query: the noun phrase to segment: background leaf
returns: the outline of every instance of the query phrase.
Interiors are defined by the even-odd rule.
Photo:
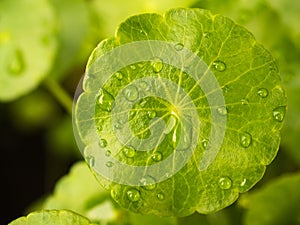
[[[22,217],[13,221],[13,222],[9,223],[9,225],[42,225],[46,224],[65,225],[91,225],[91,224],[88,219],[85,218],[81,216],[70,211],[62,210],[58,211],[56,210],[48,211],[42,210],[44,211],[30,213],[27,217]]]
[[[121,0],[112,0],[108,2],[96,1],[91,1],[90,4],[91,9],[95,12],[96,17],[99,21],[99,31],[101,31],[102,37],[105,38],[114,35],[115,28],[124,20],[128,17],[134,14],[141,13],[151,12],[155,12],[159,13],[171,8],[178,7],[189,7],[196,0],[184,0],[186,1],[178,0],[166,0],[162,1],[156,0],[152,0],[144,1],[134,0],[129,4]]]
[[[81,65],[84,59],[84,63],[88,54],[92,49],[93,44],[95,41],[90,40],[92,25],[91,19],[90,10],[88,6],[84,0],[67,1],[51,0],[51,3],[55,10],[57,21],[58,53],[57,53],[52,70],[50,73],[52,77],[63,79],[67,75],[70,70],[74,71],[77,67]],[[88,49],[83,49],[89,45]],[[85,57],[81,56],[82,53]],[[95,40],[98,37],[94,37]]]
[[[56,51],[56,44],[54,28],[55,23],[55,19],[52,7],[47,0],[42,0],[37,2],[33,0],[26,0],[19,2],[7,0],[0,1],[1,20],[0,21],[0,101],[11,101],[25,94],[33,89],[39,84],[49,71]]]
[[[300,213],[298,205],[300,201],[300,194],[299,190],[300,184],[300,174],[292,174],[284,176],[269,183],[263,188],[256,191],[248,195],[243,196],[240,202],[247,210],[245,214],[245,225],[280,225],[284,224],[289,225],[293,225],[300,224]]]

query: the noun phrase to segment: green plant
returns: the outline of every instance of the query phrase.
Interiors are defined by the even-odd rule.
[[[14,117],[22,121],[22,129],[33,130],[42,127],[47,131],[48,144],[51,154],[67,161],[70,157],[79,161],[72,166],[70,173],[61,178],[55,185],[54,192],[30,207],[28,216],[14,220],[11,224],[114,224],[118,225],[153,224],[171,225],[192,224],[300,224],[299,203],[299,172],[298,135],[300,130],[298,100],[300,68],[296,58],[300,55],[295,8],[299,6],[296,0],[291,2],[295,7],[280,1],[256,0],[247,5],[241,0],[190,1],[185,3],[151,1],[145,5],[137,1],[133,6],[122,7],[122,2],[116,0],[103,6],[97,1],[87,1],[79,0],[61,3],[54,0],[33,1],[26,0],[17,7],[15,1],[3,0],[0,4],[0,61],[2,72],[0,76],[0,101],[14,101],[8,105]],[[82,162],[73,139],[71,119],[61,112],[44,88],[58,100],[68,113],[73,113],[73,122],[76,140],[86,162]],[[91,54],[85,70],[85,76],[76,93],[76,100],[72,111],[72,102],[60,83],[74,92],[91,50],[101,41]],[[217,15],[207,10],[177,8],[162,14],[169,7],[191,6],[209,9],[227,16]],[[282,87],[276,58],[282,75],[283,85],[287,91],[289,108],[286,114],[286,97]],[[138,14],[123,20],[132,13],[144,12],[150,4],[152,13]],[[102,39],[112,35],[112,30],[120,22],[114,38]],[[285,116],[287,120],[281,133],[284,140],[280,143],[280,132]],[[43,101],[32,115],[32,108],[38,101]],[[259,42],[263,44],[275,54],[275,59]],[[257,41],[243,25],[256,35]],[[280,144],[282,149],[274,161]],[[269,35],[275,28],[279,31],[273,35]],[[274,160],[267,171],[266,167]],[[110,14],[112,21],[107,20]]]

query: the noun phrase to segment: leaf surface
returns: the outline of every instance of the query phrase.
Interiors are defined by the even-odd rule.
[[[131,17],[119,26],[115,37],[101,42],[91,56],[87,66],[87,75],[83,83],[84,92],[79,97],[75,111],[75,121],[79,135],[84,146],[83,153],[101,183],[111,190],[112,196],[121,206],[134,212],[164,216],[185,216],[197,211],[201,213],[209,213],[217,211],[233,203],[238,197],[240,192],[248,191],[263,176],[266,166],[272,162],[277,152],[280,139],[279,133],[285,114],[286,99],[280,84],[280,79],[276,62],[267,50],[256,42],[252,34],[226,17],[212,14],[208,11],[199,9],[174,9],[167,12],[162,16],[157,14],[143,14]],[[153,50],[153,58],[128,65],[124,62],[136,57],[148,55],[147,49]],[[121,58],[122,67],[116,72],[113,67],[123,53],[127,57]],[[124,52],[119,49],[144,43],[150,47],[140,45]],[[201,59],[196,70],[192,70],[195,57]],[[120,55],[106,59],[115,49]],[[193,52],[192,58],[178,52]],[[112,72],[112,75],[106,81],[104,74]],[[214,136],[224,131],[224,135]],[[181,66],[171,64],[175,61]],[[160,43],[169,43],[164,46]],[[179,56],[183,58],[176,61]]]
[[[34,212],[25,217],[21,217],[8,224],[11,225],[42,225],[46,224],[65,225],[91,225],[91,224],[88,219],[85,218],[81,216],[70,211],[62,210],[44,210],[42,211]]]

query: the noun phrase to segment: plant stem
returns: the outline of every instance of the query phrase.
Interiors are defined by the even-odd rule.
[[[47,88],[51,93],[65,109],[71,116],[72,114],[73,101],[71,98],[65,90],[61,87],[57,81],[49,77],[47,77],[44,82],[44,83]]]

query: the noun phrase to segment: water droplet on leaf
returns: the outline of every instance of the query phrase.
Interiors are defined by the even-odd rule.
[[[139,191],[135,189],[132,189],[128,191],[127,192],[126,194],[128,198],[131,202],[135,202],[139,200],[140,198],[140,193]]]
[[[104,110],[110,112],[112,109],[114,101],[114,97],[105,90],[103,89],[100,90],[99,101],[99,107]]]
[[[112,188],[110,193],[112,198],[115,199],[116,199],[117,193],[114,189],[113,190]]]
[[[25,65],[24,58],[22,52],[20,50],[16,50],[13,54],[11,61],[9,62],[8,69],[11,74],[18,75],[24,71]]]
[[[109,150],[107,150],[105,154],[105,156],[110,157],[111,155],[111,151]]]
[[[205,139],[203,140],[202,141],[202,145],[205,149],[207,147],[208,143],[209,142]]]
[[[221,115],[227,115],[228,111],[226,107],[224,106],[220,107],[217,109],[217,112]]]
[[[121,125],[118,120],[114,125],[115,130],[116,129],[120,129],[121,127]]]
[[[108,162],[107,161],[105,165],[108,167],[112,167],[113,166],[113,162],[109,161]]]
[[[156,116],[156,111],[151,110],[153,111],[148,111],[147,114],[148,118],[151,119],[155,118]]]
[[[241,187],[245,186],[245,185],[247,181],[247,179],[245,177],[240,184]]]
[[[155,58],[153,59],[151,64],[153,68],[153,71],[157,73],[161,71],[163,67],[163,63],[161,59],[157,57],[158,58]]]
[[[231,188],[232,184],[232,182],[230,178],[228,177],[222,177],[221,179],[220,177],[218,184],[220,188],[225,190]]]
[[[151,159],[156,162],[158,162],[162,160],[163,156],[161,152],[156,152],[152,154]]]
[[[208,32],[204,32],[203,35],[203,37],[208,38],[210,38],[210,33]]]
[[[100,139],[99,144],[99,146],[103,148],[107,146],[107,141],[104,139]]]
[[[175,50],[177,51],[181,51],[184,47],[184,45],[180,43],[177,43],[175,46]]]
[[[222,72],[226,70],[226,64],[224,62],[220,61],[216,61],[213,63],[213,67],[216,68],[214,69],[220,72]]]
[[[240,135],[240,142],[241,146],[245,148],[249,147],[252,142],[252,138],[251,134],[250,134],[247,132],[246,132]]]
[[[103,125],[102,127],[101,120],[98,124],[97,122],[97,131],[100,132],[103,130]]]
[[[276,108],[273,110],[273,117],[276,121],[281,122],[282,122],[285,116],[286,111],[286,107],[285,106],[281,106]]]
[[[144,189],[148,190],[152,190],[156,188],[156,182],[154,178],[150,176],[146,176],[142,178],[140,182]]]
[[[241,104],[244,105],[248,105],[249,104],[249,100],[247,99],[241,99]]]
[[[93,167],[95,164],[95,158],[92,156],[88,156],[87,159],[87,161],[90,167]]]
[[[134,101],[138,98],[139,94],[137,87],[133,85],[131,85],[127,87],[126,88],[124,91],[124,95],[126,99],[130,101]]]
[[[260,88],[257,93],[261,98],[266,98],[268,95],[269,94],[267,89],[263,88]]]
[[[117,72],[116,74],[116,78],[119,80],[122,80],[123,78],[123,74],[121,72]]]
[[[224,93],[228,93],[230,89],[229,86],[228,87],[227,85],[222,88],[222,89]]]
[[[171,115],[167,122],[166,126],[163,132],[166,134],[170,133],[175,126],[177,122],[177,120],[175,116],[173,115]]]
[[[160,200],[164,200],[164,194],[162,193],[158,193],[157,196],[158,199]]]
[[[134,157],[136,152],[134,148],[130,147],[125,147],[123,150],[123,152],[126,157],[130,158]]]

